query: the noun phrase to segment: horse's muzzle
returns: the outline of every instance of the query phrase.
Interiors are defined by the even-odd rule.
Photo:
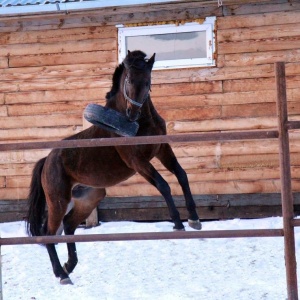
[[[126,110],[126,115],[128,119],[130,122],[134,122],[138,120],[141,114],[141,111],[140,110],[134,111],[132,109],[128,108]]]

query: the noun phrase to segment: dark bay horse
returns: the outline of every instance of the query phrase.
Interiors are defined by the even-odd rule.
[[[200,230],[201,226],[189,185],[186,173],[179,164],[169,144],[160,144],[158,145],[149,145],[60,149],[53,149],[49,155],[36,163],[33,172],[29,196],[29,207],[27,219],[27,225],[28,233],[33,236],[48,235],[55,235],[63,221],[65,235],[73,235],[78,225],[86,219],[97,205],[106,196],[105,188],[115,185],[129,178],[137,172],[158,189],[166,201],[175,230],[185,230],[173,200],[169,185],[157,171],[150,162],[151,158],[157,157],[169,171],[175,174],[182,188],[186,203],[189,219],[189,225],[194,228]],[[114,73],[111,91],[106,94],[106,106],[123,114],[131,121],[137,121],[139,125],[138,136],[166,135],[166,123],[156,111],[150,97],[151,73],[155,58],[155,53],[148,61],[144,52],[138,51],[129,52],[123,63],[118,66]],[[69,274],[73,271],[78,261],[75,243],[68,243],[68,261],[62,266],[59,260],[54,244],[46,245],[50,258],[55,276],[60,278],[61,284],[70,284]],[[67,139],[81,139],[104,138],[118,136],[95,126],[93,126]],[[73,207],[68,213],[68,206],[72,200]],[[46,218],[45,211],[46,204],[48,208],[48,214]]]

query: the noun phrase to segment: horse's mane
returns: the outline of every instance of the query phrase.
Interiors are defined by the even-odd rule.
[[[145,60],[146,54],[139,50],[135,50],[137,51],[133,51],[128,55],[127,55],[123,62],[117,67],[116,68],[112,78],[112,87],[110,91],[106,94],[106,100],[109,101],[112,97],[116,95],[119,89],[119,85],[123,71],[124,71],[125,65],[128,69],[130,68],[134,68],[140,70],[142,70],[146,68],[147,64],[147,60]]]

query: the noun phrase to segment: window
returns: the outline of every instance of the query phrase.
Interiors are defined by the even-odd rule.
[[[170,24],[168,25],[161,25],[129,27],[123,27],[123,25],[118,25],[119,62],[121,63],[126,56],[128,51],[140,50],[146,53],[149,58],[156,52],[156,61],[153,69],[176,68],[194,67],[205,66],[215,66],[214,54],[215,50],[214,27],[216,17],[209,17],[201,24],[194,22],[181,25]]]

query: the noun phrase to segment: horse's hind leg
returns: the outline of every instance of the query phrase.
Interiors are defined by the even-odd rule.
[[[73,235],[78,225],[84,221],[90,215],[93,210],[98,204],[106,195],[105,189],[100,189],[88,187],[83,187],[79,194],[74,192],[73,197],[74,206],[66,216],[65,216],[63,221],[64,225],[64,230],[66,235]],[[65,263],[63,268],[66,273],[69,274],[73,271],[77,264],[78,260],[77,254],[76,247],[75,243],[67,243],[68,253],[68,261]]]
[[[48,216],[47,221],[44,226],[44,230],[45,234],[50,235],[55,235],[59,227],[66,212],[68,205],[66,201],[61,200],[55,203],[51,202],[52,204],[50,207],[48,203]],[[70,284],[72,283],[68,275],[64,270],[61,265],[56,251],[55,244],[47,244],[46,247],[50,258],[51,264],[52,262],[53,271],[56,277],[60,278],[60,282],[63,284]]]
[[[186,173],[178,162],[176,157],[171,148],[169,144],[163,144],[159,153],[157,157],[162,163],[171,173],[175,174],[184,194],[186,205],[188,212],[188,220],[189,226],[200,231],[201,227],[202,227],[196,210],[196,206],[190,190],[188,179]]]

